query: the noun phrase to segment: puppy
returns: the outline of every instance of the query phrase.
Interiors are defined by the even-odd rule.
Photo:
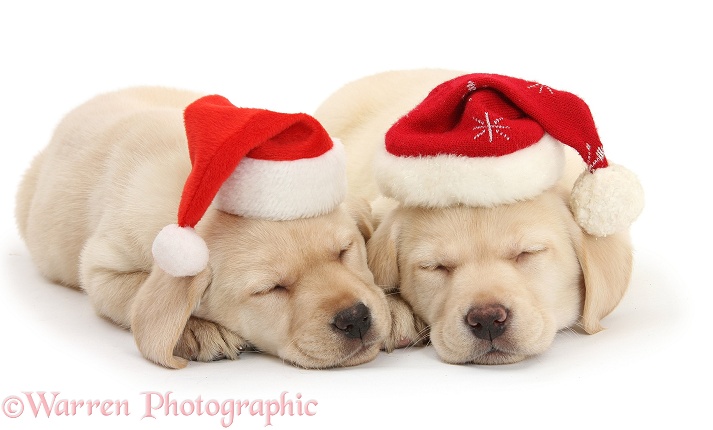
[[[98,314],[132,331],[139,350],[147,359],[169,368],[183,368],[189,360],[235,359],[245,349],[254,348],[306,369],[356,365],[374,359],[389,332],[390,316],[382,290],[376,287],[367,263],[364,235],[370,235],[369,206],[354,199],[323,215],[285,221],[274,221],[232,215],[211,206],[195,228],[209,249],[208,267],[191,276],[171,276],[154,262],[151,245],[162,227],[174,221],[184,185],[191,169],[183,117],[184,108],[201,95],[170,88],[131,88],[96,97],[68,114],[57,128],[49,146],[36,157],[22,181],[17,196],[16,214],[19,230],[42,275],[57,283],[85,291]]]
[[[415,70],[382,73],[353,82],[340,89],[321,105],[315,115],[330,133],[344,142],[348,155],[348,173],[350,192],[372,201],[377,228],[367,244],[369,263],[377,284],[387,292],[391,301],[405,300],[398,312],[392,311],[394,328],[400,330],[401,345],[423,343],[427,334],[441,359],[449,363],[504,364],[513,363],[543,352],[550,346],[557,332],[568,327],[580,326],[589,334],[603,329],[599,322],[617,306],[628,286],[632,267],[632,249],[626,232],[597,237],[586,234],[575,221],[568,203],[573,183],[585,165],[571,148],[565,148],[565,171],[559,182],[533,199],[488,207],[453,205],[449,207],[408,207],[380,195],[375,178],[374,158],[378,148],[383,147],[386,131],[423,100],[434,87],[465,73],[446,70]]]

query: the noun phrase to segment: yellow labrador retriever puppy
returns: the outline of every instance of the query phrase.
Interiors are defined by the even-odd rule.
[[[406,301],[392,306],[394,338],[402,340],[397,346],[424,342],[428,335],[439,356],[448,363],[504,364],[516,362],[547,350],[559,330],[578,325],[591,334],[603,329],[599,322],[617,306],[628,287],[632,265],[632,250],[625,227],[638,215],[642,201],[639,183],[632,179],[633,194],[625,221],[601,235],[597,230],[603,223],[585,211],[578,218],[570,200],[575,181],[585,165],[609,172],[601,159],[580,154],[559,142],[569,140],[567,133],[548,127],[533,127],[537,149],[527,155],[507,155],[486,153],[480,160],[468,152],[481,142],[499,152],[518,138],[517,122],[545,116],[536,97],[558,97],[558,92],[544,85],[489,75],[457,80],[464,73],[447,70],[417,70],[380,73],[348,84],[327,99],[314,114],[331,134],[344,142],[348,155],[349,191],[372,201],[377,228],[367,244],[369,263],[377,284],[385,289],[391,302]],[[557,159],[557,172],[544,179],[546,169],[533,172],[528,163],[533,157],[539,168]],[[447,145],[432,149],[442,139],[455,146],[463,134],[464,146],[454,154]],[[527,194],[497,202],[498,196],[529,187]],[[513,100],[536,100],[521,110],[502,94],[510,94]],[[478,108],[475,103],[492,104],[486,110]],[[509,157],[508,165],[491,165]],[[562,122],[587,122],[565,117]],[[590,221],[592,233],[581,226]],[[558,116],[571,115],[571,106]],[[581,176],[603,176],[587,172]]]
[[[375,358],[389,332],[390,317],[383,291],[376,286],[367,265],[364,235],[371,234],[368,204],[341,203],[345,190],[341,144],[331,141],[315,119],[303,114],[290,115],[258,110],[240,110],[216,96],[195,109],[197,120],[189,120],[187,106],[202,96],[190,92],[149,87],[128,89],[98,96],[65,116],[48,147],[36,157],[19,187],[16,212],[19,229],[41,273],[52,281],[85,291],[98,314],[132,331],[139,349],[147,359],[170,368],[183,368],[189,360],[235,359],[245,348],[255,348],[307,369],[357,365]],[[208,123],[194,126],[194,139],[213,139],[222,133],[235,141],[220,142],[225,153],[208,153],[209,162],[228,164],[231,188],[219,190],[220,205],[205,197],[201,187],[215,179],[201,167],[203,148],[187,145],[187,127],[195,121]],[[317,156],[309,146],[310,156],[295,161],[272,161],[251,155],[262,148],[274,154],[283,145],[300,145],[313,139],[326,146],[325,154]],[[225,203],[226,193],[243,193],[232,203],[250,210],[263,203],[276,212],[294,204],[311,210],[296,216],[240,216]],[[161,229],[175,221],[179,202],[183,212],[202,220],[197,225],[173,226],[182,232],[160,250]],[[170,260],[179,258],[185,250],[188,264],[206,258],[182,274],[180,264],[171,267]],[[289,174],[313,170],[318,165],[323,176],[290,178]],[[247,143],[257,149],[230,164],[236,153]],[[328,196],[317,209],[311,208],[310,192]],[[212,205],[196,210],[188,195]],[[280,173],[279,183],[259,185]],[[159,254],[170,263],[157,264]],[[196,182],[197,194],[187,185]],[[249,176],[262,168],[256,179]],[[282,160],[296,159],[279,154]],[[281,123],[282,129],[269,131]]]

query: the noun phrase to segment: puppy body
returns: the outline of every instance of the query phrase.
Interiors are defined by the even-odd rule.
[[[377,283],[391,293],[390,300],[398,300],[394,294],[398,292],[415,313],[404,311],[394,315],[394,327],[409,327],[401,333],[412,342],[423,338],[418,334],[423,322],[430,328],[430,339],[442,360],[453,363],[501,364],[515,362],[547,350],[559,330],[578,324],[590,334],[601,330],[600,320],[618,304],[628,286],[632,264],[632,253],[627,232],[596,239],[584,233],[574,221],[568,206],[569,190],[585,165],[573,150],[565,147],[566,163],[564,175],[556,186],[532,200],[489,208],[453,207],[438,209],[402,207],[395,201],[380,196],[374,177],[372,161],[389,127],[423,100],[434,86],[465,73],[446,70],[413,70],[382,73],[350,83],[338,91],[320,106],[315,115],[330,133],[344,142],[349,158],[348,173],[351,192],[371,200],[378,225],[367,245],[370,267]]]
[[[191,169],[181,112],[200,94],[164,88],[135,88],[98,96],[70,113],[59,125],[49,146],[36,157],[22,182],[17,197],[16,215],[20,232],[41,272],[52,281],[86,291],[98,314],[132,330],[139,349],[148,359],[171,368],[184,367],[188,359],[207,361],[223,357],[236,358],[240,351],[251,346],[303,367],[318,368],[359,364],[374,358],[389,331],[390,318],[383,292],[376,287],[367,265],[363,233],[370,234],[366,207],[356,201],[320,217],[279,222],[239,217],[210,208],[196,229],[208,246],[211,258],[207,269],[193,277],[174,278],[153,264],[151,244],[162,227],[174,222],[184,183]],[[334,324],[336,314],[360,308],[362,319],[368,320],[359,336],[348,336]]]
[[[459,75],[459,73],[447,70],[434,69],[415,72],[399,71],[387,72],[364,78],[346,85],[326,100],[316,111],[315,116],[329,132],[336,132],[335,137],[342,139],[348,156],[347,173],[350,191],[373,202],[379,195],[379,191],[374,179],[373,165],[372,161],[377,150],[379,142],[383,142],[383,137],[388,128],[425,98],[428,93],[437,85]]]

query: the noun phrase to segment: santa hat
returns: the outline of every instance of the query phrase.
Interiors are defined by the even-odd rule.
[[[241,216],[274,220],[288,220],[318,216],[334,210],[344,199],[346,192],[345,152],[341,143],[331,138],[316,119],[304,113],[287,114],[258,109],[238,108],[222,96],[212,95],[198,99],[185,109],[184,120],[192,169],[185,183],[179,207],[177,224],[171,224],[162,229],[154,241],[152,249],[155,262],[166,272],[177,277],[195,275],[204,269],[208,262],[208,250],[206,244],[194,229],[210,205],[225,212]]]
[[[377,181],[383,194],[398,200],[407,206],[444,207],[458,204],[489,207],[533,198],[556,183],[561,177],[564,166],[564,143],[577,151],[587,166],[573,187],[570,205],[576,220],[584,230],[593,235],[604,236],[625,229],[636,219],[643,207],[643,191],[634,174],[622,167],[608,164],[589,107],[578,96],[534,82],[494,74],[470,74],[453,79],[438,86],[413,110],[394,124],[386,133],[385,144],[376,157],[375,166]]]

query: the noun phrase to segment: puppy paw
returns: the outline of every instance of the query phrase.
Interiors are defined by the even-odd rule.
[[[391,314],[392,322],[390,334],[383,344],[382,349],[387,352],[391,352],[395,349],[411,346],[417,346],[424,345],[428,339],[428,332],[426,324],[414,314],[410,306],[397,294],[391,294],[386,297]]]
[[[226,358],[233,360],[238,358],[241,352],[245,351],[252,348],[245,340],[235,333],[216,323],[195,317],[190,317],[178,342],[174,350],[174,355],[190,360],[208,362]]]

